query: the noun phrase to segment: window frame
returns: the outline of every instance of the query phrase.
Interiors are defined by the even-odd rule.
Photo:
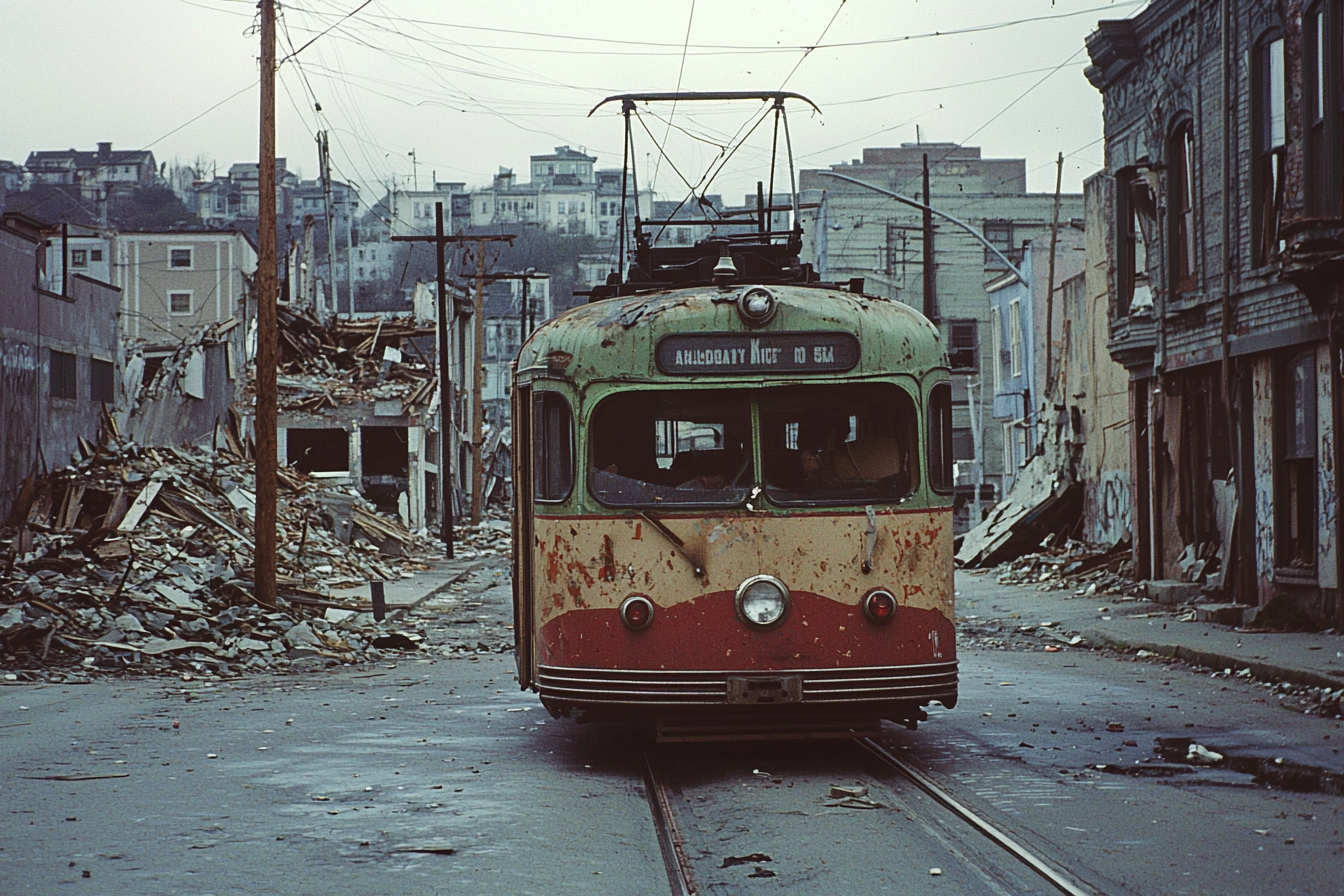
[[[1280,230],[1283,212],[1287,138],[1286,101],[1289,93],[1284,36],[1280,29],[1272,29],[1261,35],[1254,45],[1251,61],[1251,94],[1252,130],[1251,188],[1252,262],[1256,268],[1274,263],[1281,250]],[[1276,133],[1273,109],[1276,100],[1282,103],[1282,135]],[[1282,79],[1274,82],[1276,62]],[[1282,144],[1273,142],[1281,136]]]
[[[947,381],[935,384],[929,391],[929,398],[926,406],[927,424],[926,479],[932,492],[942,495],[953,494],[955,478],[953,474],[954,459],[953,454],[953,408],[951,386]]]
[[[1195,169],[1198,152],[1195,140],[1193,119],[1187,116],[1179,119],[1173,128],[1168,143],[1168,266],[1171,293],[1173,297],[1195,291],[1198,285],[1198,201]]]
[[[1310,346],[1280,357],[1274,367],[1273,393],[1276,400],[1274,419],[1275,476],[1274,481],[1274,568],[1308,576],[1316,571],[1318,560],[1317,504],[1319,436],[1317,414],[1316,348]],[[1300,445],[1291,444],[1295,428],[1291,421],[1295,405],[1292,374],[1296,370],[1302,370]]]
[[[168,268],[172,271],[191,271],[195,270],[194,260],[195,260],[194,246],[174,246],[170,245],[167,250]],[[179,252],[187,252],[187,264],[177,264],[173,255]]]
[[[973,318],[949,319],[947,336],[949,363],[953,372],[974,372],[980,369],[980,346],[979,321]],[[970,352],[971,363],[959,365],[955,359],[963,352]],[[971,346],[958,345],[958,329],[963,338],[969,333]]]
[[[1003,339],[1002,326],[1002,313],[1000,304],[991,305],[991,330],[993,385],[996,394],[1001,391],[1003,378],[1002,371],[1003,362],[1002,355],[1002,343]]]
[[[573,406],[566,395],[556,390],[543,389],[532,392],[532,497],[535,504],[555,505],[565,503],[573,493],[576,476],[575,424]],[[558,465],[552,463],[551,451],[558,448],[561,452]],[[547,413],[552,410],[558,412],[554,418],[548,418]],[[561,477],[558,483],[549,478],[551,474]],[[563,489],[550,488],[556,484],[563,485]]]
[[[166,295],[166,301],[168,312],[171,316],[192,316],[196,311],[194,304],[194,290],[169,290]],[[173,302],[174,298],[180,296],[186,296],[188,308],[186,311],[182,311],[174,310]]]
[[[88,249],[70,249],[70,264],[71,268],[88,268]]]
[[[48,358],[49,397],[55,399],[74,400],[78,398],[78,354],[50,348]]]
[[[115,364],[111,361],[90,356],[89,365],[89,400],[96,403],[114,404],[116,399],[115,378]]]
[[[1306,214],[1311,217],[1331,218],[1344,216],[1344,161],[1340,157],[1344,152],[1344,0],[1319,0],[1304,11],[1302,22],[1303,60],[1303,150]]]
[[[1009,330],[1010,376],[1019,378],[1023,373],[1022,343],[1020,299],[1012,299],[1008,302],[1009,310]]]

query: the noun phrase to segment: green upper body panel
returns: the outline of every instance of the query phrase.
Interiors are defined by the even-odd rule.
[[[897,301],[827,288],[786,285],[765,286],[778,302],[777,314],[764,326],[748,326],[738,313],[737,298],[748,289],[761,288],[748,284],[730,288],[694,287],[603,300],[577,307],[538,327],[521,350],[518,360],[518,378],[560,377],[580,386],[603,379],[632,382],[666,381],[727,383],[739,377],[724,374],[666,375],[658,369],[654,352],[661,338],[671,334],[720,333],[753,334],[807,331],[843,331],[857,337],[860,349],[858,363],[848,372],[780,374],[781,379],[804,381],[882,376],[909,371],[919,379],[926,370],[948,366],[945,346],[937,328],[913,308]],[[762,374],[754,371],[740,377],[757,381]]]

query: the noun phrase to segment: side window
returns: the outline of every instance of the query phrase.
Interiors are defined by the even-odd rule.
[[[1168,162],[1170,218],[1171,233],[1169,267],[1172,277],[1172,293],[1191,292],[1197,286],[1196,269],[1196,240],[1195,151],[1193,123],[1187,119],[1177,126],[1170,142]]]
[[[535,500],[539,502],[560,502],[568,497],[572,489],[574,474],[573,428],[572,412],[568,402],[562,395],[552,392],[537,392],[533,398],[533,468]]]
[[[1281,250],[1280,227],[1284,196],[1284,163],[1286,150],[1285,73],[1284,42],[1282,36],[1264,39],[1258,46],[1253,57],[1253,79],[1252,112],[1254,121],[1252,187],[1253,195],[1252,220],[1255,237],[1255,265],[1269,264]]]
[[[952,493],[952,478],[953,457],[952,446],[952,401],[950,384],[942,383],[931,389],[928,412],[928,462],[930,486],[936,492],[943,494]]]

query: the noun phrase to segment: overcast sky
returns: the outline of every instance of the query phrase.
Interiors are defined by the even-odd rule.
[[[1065,152],[1064,190],[1080,192],[1082,179],[1102,167],[1100,96],[1084,78],[1086,36],[1101,18],[1131,18],[1143,0],[502,0],[468,3],[428,0],[302,0],[282,4],[280,38],[281,65],[278,90],[277,151],[307,178],[318,174],[314,131],[330,130],[336,178],[359,184],[365,201],[375,201],[390,181],[428,188],[433,177],[481,186],[503,165],[527,178],[528,157],[566,144],[598,156],[598,167],[620,167],[619,105],[587,113],[604,96],[635,91],[790,90],[814,100],[822,114],[791,104],[790,130],[797,167],[825,166],[860,156],[864,146],[892,146],[918,139],[979,145],[987,157],[1025,157],[1031,191],[1053,191],[1055,154]],[[45,0],[39,3],[0,0],[4,26],[0,31],[0,158],[22,163],[32,150],[89,149],[109,139],[117,149],[151,149],[159,162],[213,160],[219,172],[258,155],[256,0]],[[751,126],[760,109],[754,104],[650,107],[637,134],[642,187],[652,182],[661,196],[678,197],[713,164],[733,135]],[[768,120],[707,189],[737,203],[753,186],[770,151]],[[671,162],[659,160],[658,143],[665,143]]]

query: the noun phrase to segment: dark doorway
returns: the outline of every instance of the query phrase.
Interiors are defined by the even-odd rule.
[[[365,497],[376,504],[380,510],[394,513],[397,509],[398,496],[409,489],[408,445],[408,427],[365,426],[361,428],[362,490]]]

